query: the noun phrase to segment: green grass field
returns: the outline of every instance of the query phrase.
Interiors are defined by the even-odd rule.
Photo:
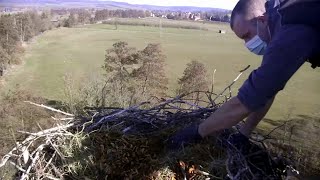
[[[261,62],[260,57],[253,55],[244,47],[243,42],[234,35],[227,24],[210,24],[196,23],[200,26],[209,30],[194,30],[137,26],[123,26],[119,25],[116,31],[114,26],[101,24],[84,26],[75,28],[61,28],[46,32],[37,38],[35,42],[28,47],[25,57],[25,65],[19,70],[6,78],[5,90],[16,88],[17,83],[22,88],[29,90],[38,95],[51,99],[63,100],[63,77],[66,73],[70,73],[79,82],[87,76],[96,73],[103,73],[101,67],[104,60],[105,50],[112,47],[112,44],[118,41],[127,41],[129,45],[141,49],[145,47],[148,43],[160,43],[166,56],[166,71],[170,81],[169,87],[171,91],[168,93],[173,93],[177,85],[177,79],[181,76],[186,64],[192,60],[197,60],[205,64],[210,74],[216,69],[215,84],[215,91],[220,92],[225,87],[238,75],[238,71],[250,64],[251,68],[242,77],[233,88],[233,94],[236,95],[238,89],[242,83],[253,69],[258,67]],[[320,83],[319,69],[315,70],[311,69],[309,64],[305,64],[288,84],[285,90],[279,94],[275,103],[267,118],[278,120],[284,120],[289,114],[291,118],[300,115],[305,115],[311,117],[319,117],[320,101]],[[227,34],[219,34],[218,29],[223,29],[227,30]]]

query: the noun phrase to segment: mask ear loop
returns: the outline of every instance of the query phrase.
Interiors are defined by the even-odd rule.
[[[268,24],[267,29],[269,37],[270,41],[272,37],[271,35],[271,32],[269,26]],[[257,19],[257,34],[260,38],[259,34],[259,30],[258,23],[259,22]]]
[[[256,28],[257,32],[257,36],[261,37],[259,35],[259,31],[258,22],[259,22],[257,18],[257,24]]]
[[[268,31],[270,42],[272,38],[270,29],[269,24],[267,28]]]

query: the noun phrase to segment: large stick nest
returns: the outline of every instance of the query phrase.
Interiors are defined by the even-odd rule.
[[[209,92],[192,92],[198,94],[192,97],[202,97],[195,100],[189,100],[190,94],[180,96],[166,100],[160,99],[158,104],[152,106],[146,102],[127,108],[85,108],[86,116],[76,116],[50,107],[29,102],[34,105],[62,114],[65,117],[54,118],[59,122],[56,127],[35,133],[25,132],[28,136],[23,142],[19,142],[15,148],[2,158],[0,168],[10,164],[17,168],[16,178],[21,179],[142,179],[253,179],[282,179],[284,170],[288,167],[280,158],[274,158],[268,152],[262,141],[250,141],[245,154],[229,142],[229,136],[236,132],[236,128],[224,132],[217,138],[208,138],[199,144],[186,147],[178,152],[173,152],[166,148],[166,140],[177,131],[193,123],[199,123],[207,118],[225,102],[231,98],[231,90],[228,95],[224,95],[238,78],[241,74],[222,93],[216,94]]]

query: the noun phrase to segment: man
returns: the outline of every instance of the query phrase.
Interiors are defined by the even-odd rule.
[[[253,53],[263,56],[262,64],[258,69],[254,70],[239,90],[238,95],[227,102],[206,120],[199,125],[193,125],[179,132],[168,141],[171,148],[179,148],[184,144],[188,144],[197,142],[205,137],[216,133],[222,130],[230,128],[246,118],[246,122],[239,130],[238,140],[246,140],[258,124],[264,117],[269,110],[277,93],[283,89],[287,82],[302,65],[307,61],[311,62],[313,68],[319,66],[320,60],[318,55],[320,54],[320,20],[319,16],[320,6],[320,0],[271,0],[267,2],[264,0],[240,0],[235,7],[232,13],[231,20],[231,27],[235,34],[245,42],[245,46]]]

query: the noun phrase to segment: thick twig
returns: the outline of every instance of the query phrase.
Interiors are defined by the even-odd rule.
[[[58,110],[48,106],[41,104],[34,103],[29,101],[23,101],[25,102],[33,105],[47,109],[51,111],[60,113],[65,115],[74,117],[75,115],[61,111],[62,110]]]
[[[58,151],[55,151],[50,159],[47,163],[43,170],[44,173],[49,166],[55,157],[55,156],[57,152]]]
[[[32,134],[30,136],[26,138],[23,142],[18,144],[17,147],[13,148],[8,154],[4,155],[2,159],[0,164],[0,168],[3,167],[13,154],[13,152],[14,152],[18,150],[22,147],[29,142],[33,141],[38,137],[42,137],[53,132],[58,131],[64,129],[66,129],[73,126],[74,124],[72,123],[64,126],[60,126],[49,129],[42,131],[41,131],[37,133],[29,133],[28,131],[28,134]]]
[[[218,97],[217,95],[216,98],[212,101],[216,101],[220,96],[221,98],[221,94],[222,96],[225,92],[226,91],[232,87],[235,83],[237,80],[238,82],[238,80],[245,71],[250,68],[250,65],[248,65],[245,69],[241,70],[239,75],[234,79],[232,83],[228,86],[219,94],[218,93]]]
[[[20,180],[24,180],[27,179],[31,170],[35,165],[40,156],[41,151],[42,151],[46,144],[43,144],[39,146],[36,151],[35,155],[32,159],[32,161],[25,173],[23,173],[23,174],[20,179]]]
[[[71,121],[75,119],[73,118],[60,118],[50,117],[54,120],[59,121]]]
[[[9,161],[9,163],[16,167],[18,170],[24,173],[27,171],[25,170],[24,169],[13,162],[11,161]]]
[[[107,116],[106,116],[102,118],[96,123],[95,123],[92,125],[88,127],[88,131],[90,131],[103,124],[108,120],[113,118],[126,112],[129,111],[136,109],[141,106],[146,104],[150,102],[145,102],[143,103],[142,103],[138,105],[131,107],[128,108],[120,111],[114,114]]]

